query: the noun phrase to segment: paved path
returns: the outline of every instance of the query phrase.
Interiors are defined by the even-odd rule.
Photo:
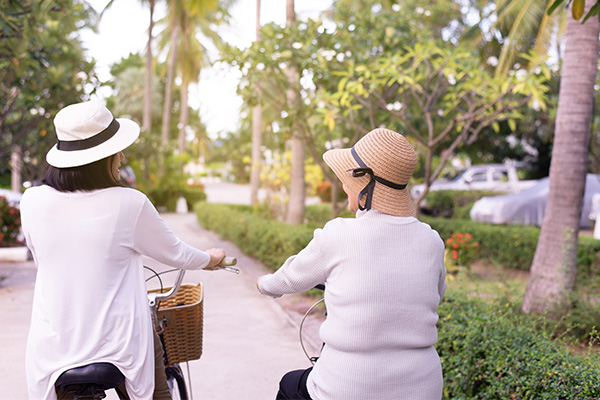
[[[223,271],[192,271],[187,273],[184,283],[202,281],[205,289],[205,318],[203,354],[201,359],[189,363],[193,383],[192,388],[195,399],[212,400],[261,400],[274,398],[280,377],[287,371],[311,366],[301,348],[298,338],[298,320],[311,303],[300,296],[285,296],[280,299],[273,299],[262,296],[256,291],[255,282],[257,277],[268,272],[261,263],[241,253],[237,247],[229,242],[221,240],[219,236],[201,227],[197,222],[194,214],[163,214],[164,220],[178,236],[190,244],[199,248],[222,247],[230,255],[238,258],[238,267],[243,271],[238,275]],[[3,320],[0,332],[0,346],[3,362],[0,366],[0,399],[19,400],[27,398],[25,385],[24,360],[26,337],[29,326],[35,269],[34,264],[30,261],[23,263],[0,263],[0,276],[8,276],[0,285],[0,314]],[[314,355],[318,354],[317,323],[316,318],[307,327],[309,354]],[[145,264],[160,270],[166,267],[148,258]],[[116,399],[111,393],[106,399]]]

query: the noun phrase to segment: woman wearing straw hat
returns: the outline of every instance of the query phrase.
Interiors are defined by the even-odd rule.
[[[415,208],[406,187],[418,161],[415,151],[403,136],[391,130],[380,128],[372,131],[359,140],[353,148],[330,150],[322,156],[341,181],[348,196],[348,209],[357,213],[355,218],[336,218],[314,232],[314,237],[304,249],[287,260],[275,273],[261,277],[257,283],[260,292],[273,297],[305,291],[320,283],[325,283],[325,298],[328,314],[320,329],[320,336],[325,345],[318,360],[312,369],[289,372],[282,378],[277,399],[352,400],[376,399],[380,400],[441,399],[443,382],[441,364],[434,346],[437,340],[437,309],[445,290],[444,243],[436,232],[415,218]]]
[[[128,119],[115,119],[107,108],[97,100],[69,105],[57,113],[54,120],[58,142],[47,154],[47,161],[50,165],[42,186],[30,188],[24,193],[21,204],[22,228],[37,267],[37,273],[31,323],[26,352],[26,369],[30,399],[57,399],[54,383],[64,370],[96,362],[107,362],[116,365],[126,378],[125,389],[130,399],[170,398],[165,376],[160,345],[155,339],[148,307],[142,261],[142,254],[182,269],[212,269],[225,255],[222,249],[198,250],[182,242],[169,230],[145,195],[136,190],[119,186],[119,167],[124,157],[122,151],[133,143],[139,135],[139,125]],[[61,392],[61,398],[69,397]]]

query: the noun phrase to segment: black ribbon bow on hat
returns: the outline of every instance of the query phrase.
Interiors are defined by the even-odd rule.
[[[366,166],[366,165],[358,155],[353,146],[351,149],[351,153],[355,160],[361,167],[346,170],[348,172],[352,171],[352,177],[361,177],[366,175],[370,175],[370,181],[362,190],[359,194],[358,199],[358,206],[360,210],[370,210],[371,208],[373,193],[375,187],[375,183],[378,182],[384,185],[397,190],[401,190],[406,188],[407,184],[397,184],[380,177],[376,176],[371,168]],[[361,199],[366,194],[365,206],[361,206]]]

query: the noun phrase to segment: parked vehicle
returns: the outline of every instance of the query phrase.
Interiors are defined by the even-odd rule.
[[[493,224],[528,225],[541,226],[543,219],[549,191],[549,178],[543,178],[536,185],[517,193],[482,198],[475,202],[470,212],[471,220]],[[600,175],[587,174],[582,210],[580,220],[580,227],[589,229],[592,225],[589,216],[592,209],[592,199],[595,194],[600,193]]]
[[[461,174],[452,181],[445,181],[437,180],[431,184],[429,191],[440,190],[482,190],[509,193],[514,193],[536,184],[537,180],[527,180],[523,181],[519,180],[516,167],[511,164],[486,164],[472,166],[468,168]],[[425,189],[425,184],[414,185],[411,190],[411,194],[414,199],[420,196]]]

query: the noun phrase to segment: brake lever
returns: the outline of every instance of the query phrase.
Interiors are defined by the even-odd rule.
[[[232,267],[232,266],[237,264],[237,258],[233,257],[226,257],[212,270],[223,270],[237,274],[241,271],[237,268]]]

